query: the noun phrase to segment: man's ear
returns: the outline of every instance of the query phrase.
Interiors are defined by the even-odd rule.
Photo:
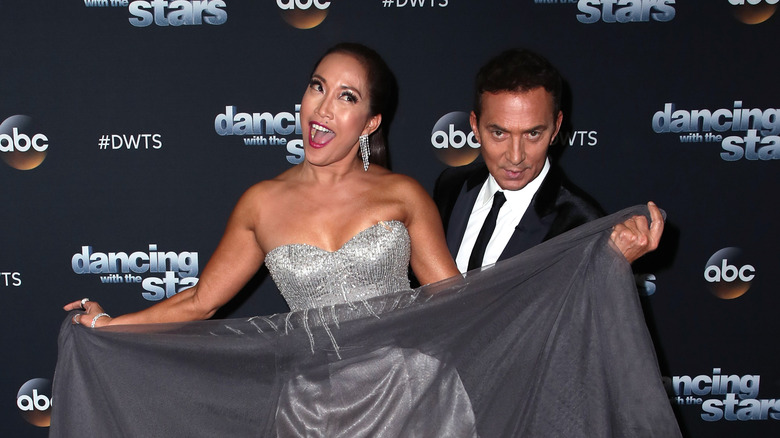
[[[481,144],[480,134],[479,134],[477,117],[474,111],[471,111],[469,118],[469,121],[472,131],[477,142]]]
[[[551,144],[553,143],[556,137],[560,131],[560,128],[562,124],[562,120],[563,116],[562,111],[559,111],[556,118],[555,126],[555,130],[551,138]]]

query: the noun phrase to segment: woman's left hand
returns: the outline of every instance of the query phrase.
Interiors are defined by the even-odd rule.
[[[67,311],[78,310],[84,311],[84,313],[78,313],[74,314],[72,321],[73,324],[78,324],[85,325],[89,327],[96,328],[108,325],[111,319],[104,311],[104,309],[96,302],[84,297],[84,299],[72,302],[64,306],[63,309]]]

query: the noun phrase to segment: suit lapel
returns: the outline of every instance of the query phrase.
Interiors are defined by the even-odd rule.
[[[455,203],[448,223],[448,227],[446,233],[447,244],[453,258],[456,258],[463,237],[467,226],[470,215],[480,191],[487,178],[488,172],[486,167],[482,166],[469,177],[463,185]]]
[[[528,208],[520,222],[515,228],[515,230],[499,258],[499,260],[508,259],[542,242],[550,227],[551,221],[551,216],[540,218],[534,208]]]
[[[544,241],[555,217],[555,207],[560,187],[560,176],[553,166],[546,176],[532,200],[531,204],[523,216],[498,260],[510,258]]]

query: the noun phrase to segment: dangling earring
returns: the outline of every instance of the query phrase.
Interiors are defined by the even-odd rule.
[[[370,157],[369,140],[368,135],[361,135],[359,138],[360,148],[360,152],[362,159],[363,163],[364,171],[367,171],[369,167],[369,155]]]

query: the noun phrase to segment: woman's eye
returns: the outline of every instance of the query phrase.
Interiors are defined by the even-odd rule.
[[[343,99],[349,102],[355,103],[356,101],[357,103],[357,99],[353,94],[349,93],[343,93],[342,96]]]

